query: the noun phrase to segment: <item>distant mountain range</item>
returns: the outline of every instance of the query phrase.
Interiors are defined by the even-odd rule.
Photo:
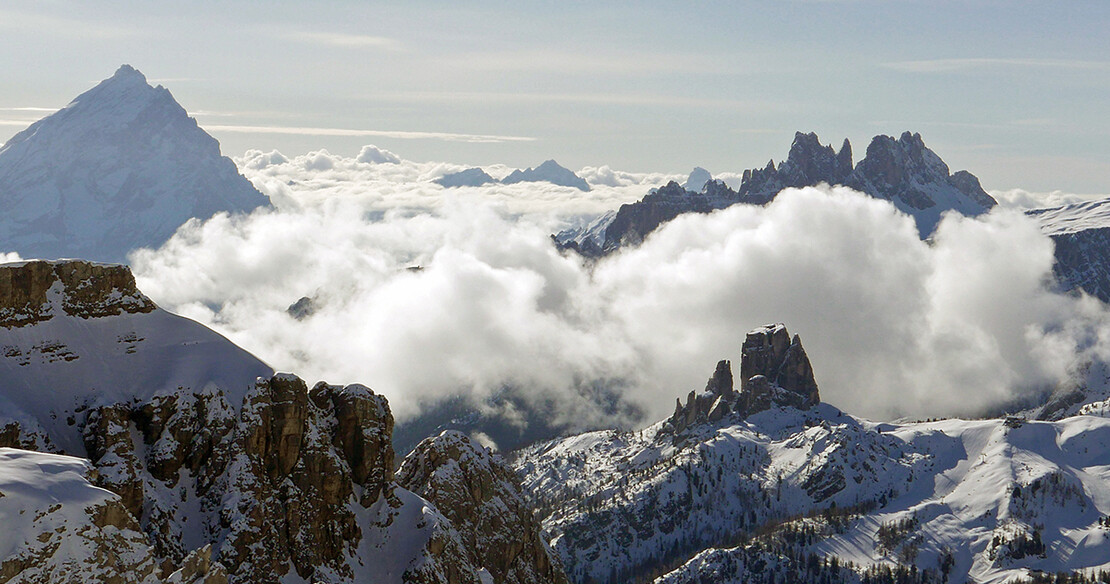
[[[159,246],[190,218],[207,218],[218,212],[244,213],[269,204],[268,198],[256,190],[229,159],[221,155],[218,142],[201,129],[163,86],[151,87],[140,72],[125,64],[113,75],[62,108],[12,137],[0,150],[0,205],[6,211],[0,215],[0,251],[16,251],[23,257],[48,259],[70,257],[121,263],[132,249]]]
[[[457,172],[448,174],[433,182],[445,187],[480,186],[491,183],[514,184],[522,182],[548,182],[556,185],[576,188],[583,191],[590,191],[590,186],[585,180],[579,177],[572,171],[561,166],[554,160],[548,160],[537,167],[523,170],[517,169],[500,181],[496,180],[480,168],[472,168]]]
[[[313,384],[273,368],[199,323],[165,312],[139,290],[127,266],[74,259],[0,264],[0,582],[83,582],[203,584],[289,583],[538,584],[694,583],[907,584],[1108,581],[1110,571],[1110,366],[1088,362],[1077,379],[1017,413],[992,419],[878,423],[853,416],[821,401],[819,381],[801,340],[780,323],[757,327],[742,338],[740,364],[719,361],[701,391],[676,392],[673,414],[640,430],[574,433],[506,387],[492,401],[513,414],[513,424],[464,400],[433,404],[423,416],[396,430],[388,401],[364,385]],[[125,65],[114,76],[11,139],[0,151],[0,250],[31,256],[119,259],[137,247],[160,245],[182,222],[220,212],[245,213],[267,203],[167,92]],[[737,204],[767,205],[784,188],[837,183],[889,201],[915,219],[920,237],[927,239],[946,210],[975,217],[996,205],[972,174],[949,169],[917,134],[875,137],[857,165],[847,139],[838,150],[798,132],[786,161],[745,172],[736,191],[698,167],[683,186],[672,182],[555,240],[561,246],[595,258],[641,242],[660,225],[684,213],[706,213]],[[1110,299],[1110,200],[1028,212],[1056,243],[1058,286]],[[552,160],[511,174],[502,182],[544,181],[588,191],[586,182]],[[441,177],[444,187],[498,182],[479,168]],[[584,386],[599,407],[617,407],[620,390]],[[368,146],[359,159],[377,163],[400,163],[393,154]],[[490,436],[504,447],[523,447],[503,458],[477,443]],[[294,318],[309,317],[315,301],[307,296],[289,308]]]
[[[846,139],[839,151],[821,144],[816,134],[797,132],[786,160],[777,166],[772,159],[764,168],[744,171],[739,189],[734,191],[722,182],[706,178],[704,169],[695,169],[687,185],[703,184],[695,193],[673,182],[651,192],[638,202],[622,205],[606,224],[595,224],[555,235],[557,244],[592,257],[608,254],[623,246],[638,244],[660,225],[684,213],[706,213],[740,203],[766,205],[782,190],[823,184],[848,186],[875,197],[891,201],[895,206],[913,217],[922,239],[930,235],[944,212],[952,210],[968,216],[980,215],[998,204],[982,188],[977,178],[965,170],[950,174],[948,166],[924,144],[920,134],[903,133],[899,139],[878,135],[869,144],[865,158],[853,167],[851,145]]]

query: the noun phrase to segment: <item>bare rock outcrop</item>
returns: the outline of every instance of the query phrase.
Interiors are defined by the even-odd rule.
[[[153,311],[156,305],[138,290],[130,270],[125,266],[101,264],[78,260],[48,261],[39,260],[0,265],[0,327],[9,328],[23,326],[52,319],[60,310],[72,316],[87,317],[98,317],[128,313],[143,313]]]
[[[400,485],[432,502],[451,523],[461,536],[471,564],[486,569],[495,582],[509,584],[565,583],[566,579],[560,567],[550,556],[546,546],[539,536],[539,522],[534,518],[531,507],[523,496],[518,480],[511,468],[483,447],[476,445],[464,434],[446,430],[438,436],[425,439],[402,463],[396,478]]]
[[[309,385],[292,374],[274,374],[268,366],[201,325],[161,311],[137,290],[128,268],[69,260],[20,262],[0,267],[0,424],[0,445],[81,455],[87,459],[29,452],[7,455],[18,472],[0,467],[0,526],[22,525],[21,535],[0,539],[0,582],[69,582],[237,584],[291,581],[336,584],[370,581],[394,584],[482,584],[491,573],[506,582],[563,582],[548,558],[512,473],[482,450],[450,449],[464,479],[466,497],[439,497],[442,507],[398,486],[394,477],[393,418],[386,400],[363,385]],[[11,478],[33,483],[59,470],[65,490],[25,501],[16,494],[50,486],[52,479],[6,491]],[[78,493],[88,500],[56,507],[55,498]],[[39,352],[28,357],[32,343]]]
[[[686,213],[707,213],[739,203],[767,205],[784,189],[810,187],[822,184],[847,186],[874,197],[892,202],[897,208],[914,217],[921,238],[930,236],[944,212],[953,210],[966,216],[976,216],[986,212],[998,203],[984,191],[975,175],[963,170],[950,174],[949,168],[924,142],[920,134],[907,132],[896,138],[884,135],[875,136],[868,146],[865,157],[853,167],[852,145],[845,139],[838,151],[831,145],[822,145],[816,133],[796,132],[787,158],[777,165],[773,159],[761,168],[745,170],[735,192],[721,181],[709,180],[699,192],[689,191],[673,182],[650,192],[640,201],[623,205],[604,227],[604,238],[586,229],[570,230],[555,236],[560,249],[572,249],[588,257],[600,257],[627,245],[638,245],[660,225]]]
[[[720,361],[702,393],[688,392],[685,405],[676,399],[675,411],[667,422],[672,432],[679,433],[700,422],[716,422],[731,414],[743,417],[778,406],[806,409],[820,403],[820,397],[812,368],[798,335],[791,337],[783,324],[773,324],[756,328],[747,334],[741,350],[742,354],[739,378],[740,392],[735,391],[731,365],[727,360]]]

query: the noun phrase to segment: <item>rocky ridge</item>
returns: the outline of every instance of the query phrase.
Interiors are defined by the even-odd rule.
[[[798,341],[777,324],[756,329],[745,338],[739,378],[772,386],[770,404],[743,400],[747,389],[734,392],[729,362],[719,362],[704,391],[677,407],[675,416],[634,432],[599,431],[553,440],[523,450],[513,462],[540,514],[545,534],[573,583],[655,582],[659,583],[716,582],[883,583],[1004,582],[1059,571],[1093,574],[1110,567],[1104,549],[1110,506],[1104,492],[1109,475],[1098,453],[1110,446],[1110,423],[1104,404],[1089,404],[1079,415],[1045,423],[1017,418],[899,423],[876,423],[852,417],[818,400],[812,371]],[[725,402],[729,411],[713,414]]]
[[[446,430],[440,435],[424,439],[405,460],[396,474],[398,484],[435,504],[458,531],[471,564],[485,567],[494,582],[509,584],[528,584],[534,582],[566,582],[561,570],[549,556],[545,544],[539,537],[539,526],[511,468],[483,447],[473,444],[465,434]]]
[[[882,135],[873,138],[863,159],[853,167],[851,143],[845,139],[839,151],[821,143],[816,134],[796,132],[787,159],[777,166],[772,159],[762,168],[745,170],[736,192],[721,182],[710,180],[697,193],[673,183],[651,192],[638,202],[622,205],[602,233],[592,237],[590,243],[582,243],[583,234],[577,232],[557,235],[556,242],[564,248],[572,248],[567,242],[576,241],[575,248],[589,257],[599,257],[627,245],[637,245],[658,226],[684,213],[706,213],[740,203],[767,205],[782,189],[808,187],[820,184],[845,185],[877,198],[889,200],[900,210],[914,217],[922,239],[930,235],[944,212],[954,211],[970,217],[986,212],[997,204],[982,188],[975,176],[963,170],[950,175],[948,166],[926,145],[919,134],[906,132],[898,138]]]
[[[311,387],[291,373],[254,376],[244,388],[230,386],[243,378],[200,377],[180,386],[145,388],[113,394],[71,384],[73,391],[53,395],[51,385],[31,385],[38,401],[20,401],[12,376],[26,367],[15,364],[0,369],[0,402],[6,403],[0,446],[69,453],[86,459],[41,454],[72,462],[36,464],[47,471],[81,465],[80,488],[101,493],[103,512],[73,506],[69,535],[58,535],[53,523],[30,524],[9,537],[17,561],[3,564],[0,571],[23,582],[80,582],[80,571],[39,570],[43,566],[89,565],[108,582],[242,582],[484,582],[484,574],[508,568],[498,562],[500,547],[485,547],[480,555],[467,547],[477,541],[468,523],[462,530],[451,522],[474,514],[436,505],[399,486],[394,479],[393,419],[385,399],[364,386],[317,384]],[[79,307],[73,314],[58,310],[48,319],[0,328],[0,340],[10,344],[50,327],[52,336],[68,327],[130,329],[132,321],[157,317],[162,312],[139,293],[127,268],[74,262],[25,262],[0,268],[11,284],[0,305],[10,312],[37,304],[45,289],[50,305]],[[492,486],[493,503],[484,500],[481,538],[517,542],[514,555],[548,571],[526,572],[533,582],[559,582],[560,571],[545,560],[545,547],[527,546],[528,508],[497,506],[521,498],[510,474],[481,475],[505,469],[463,442],[429,462],[407,462],[402,468],[463,465],[469,481]],[[121,360],[104,360],[98,372],[109,380],[160,356],[140,349]],[[219,344],[212,369],[256,371],[254,358]],[[106,512],[124,539],[77,540]],[[75,342],[76,360],[38,363],[35,368],[59,379],[88,357]],[[2,504],[18,490],[0,486],[0,523],[8,526],[15,517]],[[152,367],[196,367],[196,361],[153,363]],[[470,468],[465,461],[478,459],[484,464]],[[181,318],[170,323],[174,327],[188,326]],[[512,538],[499,530],[513,525]],[[189,341],[172,350],[188,351]]]
[[[548,160],[535,168],[517,169],[499,181],[480,168],[471,168],[445,175],[434,182],[446,188],[469,186],[476,187],[491,183],[512,184],[524,182],[548,182],[556,185],[570,187],[585,191],[590,191],[590,187],[587,182],[572,171],[561,166],[554,160]]]

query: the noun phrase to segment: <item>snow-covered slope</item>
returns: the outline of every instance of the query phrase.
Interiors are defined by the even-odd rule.
[[[0,205],[6,210],[0,217],[0,251],[17,251],[24,257],[46,258],[77,257],[101,261],[123,262],[131,249],[161,245],[182,224],[192,217],[205,218],[219,212],[247,212],[269,201],[240,174],[232,161],[220,154],[218,142],[197,126],[166,88],[149,86],[143,74],[125,64],[114,74],[61,109],[12,137],[0,150]]]
[[[273,371],[258,359],[202,325],[162,310],[136,289],[133,277],[126,267],[73,260],[67,261],[36,261],[0,264],[0,405],[0,428],[8,421],[34,419],[59,449],[83,455],[83,444],[71,421],[75,413],[99,405],[149,400],[155,396],[184,391],[219,391],[237,405],[258,376],[268,377]]]
[[[1054,272],[1062,290],[1081,289],[1105,302],[1110,302],[1110,198],[1067,205],[1054,208],[1030,210],[1026,213],[1039,222],[1043,232],[1052,237],[1056,245]]]
[[[756,413],[737,406],[713,421],[716,400],[733,390],[713,380],[724,379],[720,366],[703,395],[694,395],[669,419],[637,432],[595,432],[539,444],[521,452],[514,463],[542,515],[545,532],[573,582],[632,582],[660,577],[660,582],[819,582],[858,582],[865,575],[910,565],[905,582],[968,582],[998,582],[1036,570],[1069,572],[1110,568],[1110,419],[1090,414],[1049,422],[1008,419],[881,424],[855,418],[823,403],[802,409],[778,400]],[[732,400],[737,404],[750,403],[751,381]],[[685,428],[675,424],[678,419],[691,421]],[[835,570],[827,561],[837,557]]]
[[[155,559],[138,523],[126,512],[117,495],[92,485],[88,478],[95,472],[91,464],[84,459],[0,447],[0,545],[0,580],[25,583],[71,582],[157,583]]]
[[[349,583],[482,583],[520,556],[520,548],[488,546],[476,554],[474,530],[452,524],[473,508],[464,501],[442,500],[464,506],[440,508],[394,482],[393,419],[385,399],[364,386],[309,385],[292,374],[274,374],[265,364],[199,324],[161,311],[137,289],[127,267],[70,260],[22,262],[0,266],[0,449],[0,547],[0,582],[58,582]],[[549,567],[536,582],[559,582],[563,578],[529,523],[522,532],[520,504],[500,518],[495,511],[520,491],[500,487],[515,476],[490,461],[490,454],[452,449],[435,459],[436,468],[465,467],[468,482],[499,485],[482,509],[481,542],[514,542],[528,535],[536,542],[528,565]],[[85,460],[5,448],[81,453]]]

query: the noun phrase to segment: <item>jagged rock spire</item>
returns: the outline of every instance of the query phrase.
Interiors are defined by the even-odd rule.
[[[704,390],[700,394],[692,391],[688,394],[685,406],[677,399],[675,412],[668,421],[677,433],[701,421],[716,421],[733,412],[743,417],[777,406],[786,406],[805,409],[820,403],[820,398],[812,368],[798,335],[791,337],[784,324],[779,323],[758,327],[747,334],[743,343],[740,376],[741,392],[735,391],[730,361],[723,360],[718,363]]]

